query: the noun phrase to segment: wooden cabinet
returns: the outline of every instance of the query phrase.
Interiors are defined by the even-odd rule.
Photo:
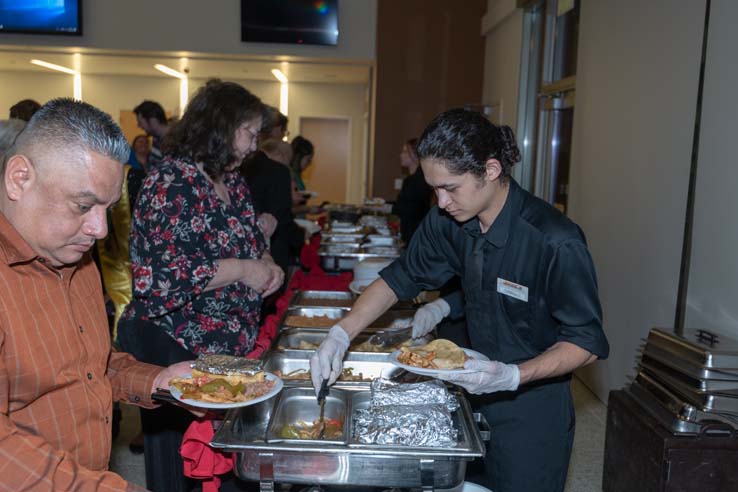
[[[674,434],[648,413],[624,390],[610,392],[608,407],[603,477],[603,492],[687,492],[738,491],[738,439],[737,435]]]

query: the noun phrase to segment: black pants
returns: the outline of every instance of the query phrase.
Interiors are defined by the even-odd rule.
[[[184,476],[183,471],[183,461],[179,451],[184,433],[195,417],[183,408],[172,405],[164,405],[154,410],[141,409],[141,418],[144,435],[144,445],[146,476],[146,488],[153,492],[190,492],[197,482]],[[118,326],[118,341],[123,350],[130,353],[139,361],[162,366],[167,366],[177,362],[195,359],[194,355],[179,345],[159,327],[144,321],[128,321],[120,320]]]
[[[496,492],[563,492],[565,484],[574,436],[575,416],[568,380],[546,383],[540,383],[517,394],[498,393],[471,398],[473,407],[484,415],[491,427],[491,439],[483,464],[483,470],[481,474],[478,466],[470,467],[466,480],[485,486]]]

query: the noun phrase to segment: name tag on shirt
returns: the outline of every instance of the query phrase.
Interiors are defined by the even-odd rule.
[[[514,298],[520,300],[524,302],[528,302],[528,287],[497,277],[497,292]]]

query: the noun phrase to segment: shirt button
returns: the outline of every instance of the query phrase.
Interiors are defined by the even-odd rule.
[[[92,380],[93,376],[91,372],[90,374],[88,371],[87,376],[88,380]]]
[[[44,263],[46,262],[45,258],[38,258],[38,260],[40,263]]]
[[[109,418],[107,415],[105,418],[105,423],[108,424],[109,422]]]
[[[82,333],[84,332],[84,328],[83,326],[79,326],[79,330],[81,334]]]
[[[133,401],[136,402],[140,402],[140,397],[138,396],[134,396]]]

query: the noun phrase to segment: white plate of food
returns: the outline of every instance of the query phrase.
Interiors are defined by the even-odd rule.
[[[487,356],[473,350],[459,347],[451,341],[443,339],[438,339],[424,345],[404,347],[391,353],[388,359],[392,364],[415,374],[430,376],[461,374],[471,373],[477,371],[463,368],[465,361],[470,359],[483,360],[490,360]]]
[[[227,409],[248,406],[264,401],[278,394],[283,388],[283,381],[273,373],[263,372],[253,376],[223,376],[211,374],[194,375],[190,372],[170,381],[169,389],[172,396],[179,401],[190,406],[209,409]],[[227,389],[223,382],[227,383],[231,389]],[[241,390],[234,394],[232,389]]]

